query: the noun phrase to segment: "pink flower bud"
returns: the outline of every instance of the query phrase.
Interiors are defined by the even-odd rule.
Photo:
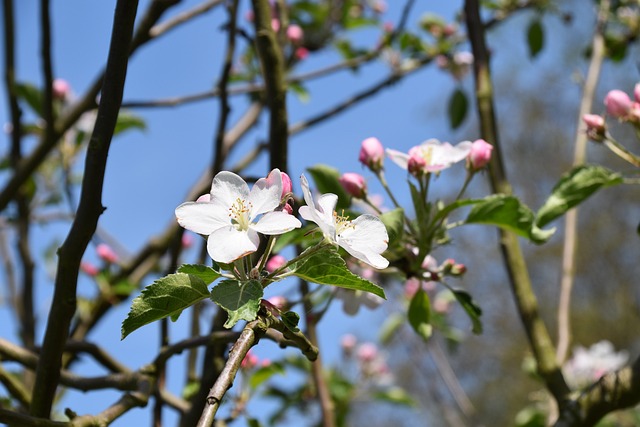
[[[108,263],[118,263],[118,256],[109,245],[102,243],[97,246],[96,251],[98,256],[103,260]]]
[[[375,13],[380,14],[386,13],[387,9],[387,5],[386,1],[382,0],[378,0],[372,5],[372,9]]]
[[[362,343],[358,348],[356,356],[362,363],[372,362],[378,354],[378,350],[376,345],[372,343]]]
[[[299,60],[303,60],[307,58],[309,54],[309,50],[303,47],[298,47],[295,51],[294,56]]]
[[[357,339],[354,335],[350,334],[345,334],[341,339],[341,346],[344,352],[346,353],[350,353],[355,347],[357,343]]]
[[[634,102],[632,105],[629,115],[629,120],[637,124],[640,123],[640,102]]]
[[[257,356],[250,350],[245,356],[241,363],[241,368],[246,369],[250,369],[254,367],[258,364],[259,360]]]
[[[260,366],[264,368],[267,367],[269,367],[271,365],[271,361],[269,359],[265,359],[260,362]]]
[[[302,28],[298,25],[292,24],[294,25],[290,25],[287,29],[286,35],[289,41],[294,44],[298,44],[301,43],[304,37],[304,33]]]
[[[359,161],[374,172],[378,172],[383,168],[384,152],[384,147],[378,139],[374,137],[369,137],[362,141],[359,156]]]
[[[629,97],[625,92],[618,90],[612,90],[605,97],[604,101],[608,114],[616,118],[623,119],[629,115],[632,106],[632,103]]]
[[[483,139],[478,139],[472,143],[470,151],[467,158],[468,162],[467,163],[468,168],[472,171],[477,171],[485,167],[489,162],[491,158],[491,154],[494,147]]]
[[[353,197],[361,199],[365,197],[367,188],[366,182],[365,178],[361,175],[356,173],[344,173],[339,180],[340,183],[347,193]]]
[[[279,310],[284,310],[287,306],[287,300],[285,297],[281,296],[277,295],[279,296],[274,296],[267,299],[268,302],[270,303]]]
[[[598,115],[592,114],[585,114],[582,118],[583,121],[587,126],[586,132],[588,137],[594,141],[601,142],[605,139],[606,135],[606,123],[604,117]]]
[[[404,293],[405,297],[409,299],[413,297],[421,286],[421,282],[418,278],[412,277],[405,281],[404,289]]]
[[[186,249],[191,247],[193,244],[193,242],[194,240],[192,235],[188,233],[184,233],[182,237],[181,244],[182,242],[182,247]]]
[[[293,209],[291,205],[287,203],[283,207],[283,212],[285,212],[292,216],[293,213]]]
[[[282,186],[282,197],[283,197],[287,194],[292,192],[292,182],[290,178],[287,173],[283,172],[281,172]]]
[[[99,269],[95,266],[89,262],[83,261],[80,265],[80,269],[86,274],[93,277],[97,276],[99,272]]]
[[[280,28],[280,23],[279,19],[275,18],[274,17],[271,21],[271,25],[274,32],[278,32]]]
[[[636,102],[640,103],[640,83],[637,83],[634,88],[634,97],[636,101]]]
[[[287,263],[287,259],[281,255],[277,254],[273,256],[266,262],[265,269],[270,273],[274,272],[275,271],[283,266]]]
[[[60,79],[54,79],[52,85],[53,97],[57,99],[66,100],[71,90],[70,84],[66,80]]]

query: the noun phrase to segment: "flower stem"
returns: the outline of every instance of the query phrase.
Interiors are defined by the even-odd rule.
[[[628,150],[621,144],[616,141],[611,135],[607,135],[606,139],[603,141],[606,146],[617,155],[628,162],[637,167],[640,167],[640,158]]]

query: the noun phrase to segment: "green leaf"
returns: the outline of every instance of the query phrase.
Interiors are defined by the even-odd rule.
[[[338,198],[336,209],[347,209],[350,205],[350,198],[339,182],[340,174],[338,170],[329,166],[320,164],[307,169],[314,181],[317,190],[322,194],[329,193],[337,194]]]
[[[117,120],[113,135],[117,135],[127,130],[133,129],[146,130],[146,122],[141,117],[126,111],[120,111]]]
[[[344,28],[347,30],[351,30],[359,28],[367,27],[376,25],[378,20],[365,17],[351,17],[345,21]]]
[[[586,199],[599,189],[623,183],[623,179],[621,175],[601,166],[591,165],[582,165],[573,169],[561,177],[559,181],[554,187],[550,196],[545,202],[538,212],[536,219],[536,225],[542,227],[549,223]]]
[[[468,315],[472,323],[472,332],[475,334],[481,334],[483,331],[483,327],[480,318],[482,314],[482,310],[475,302],[469,293],[463,290],[449,288],[457,300]]]
[[[341,287],[347,289],[360,290],[371,293],[386,299],[383,289],[377,285],[352,273],[347,267],[345,262],[338,253],[336,247],[327,245],[317,252],[297,263],[293,269],[294,274],[299,277],[310,282]],[[315,247],[309,249],[315,251]]]
[[[228,313],[228,319],[224,326],[226,328],[231,328],[240,320],[252,321],[256,318],[260,305],[260,301],[263,295],[263,289],[259,282],[255,280],[250,280],[245,282],[241,282],[234,280],[224,280],[212,289],[210,298]]]
[[[132,332],[145,325],[170,316],[174,322],[183,310],[209,296],[209,291],[205,282],[196,276],[184,273],[176,273],[157,280],[145,288],[139,296],[134,299],[127,317],[122,323],[121,332],[121,340]]]
[[[387,212],[386,212],[379,216],[380,220],[382,221],[386,228],[388,233],[389,239],[388,247],[393,247],[396,243],[400,242],[404,233],[404,210],[401,208],[396,208],[392,210]]]
[[[219,272],[212,268],[204,265],[196,264],[184,264],[177,269],[177,272],[179,272],[193,275],[198,277],[202,280],[207,284],[210,284],[222,276]]]
[[[426,341],[431,337],[433,328],[430,323],[431,311],[429,297],[425,291],[419,288],[412,298],[408,310],[408,319],[410,324],[416,333]]]
[[[288,85],[289,89],[295,94],[296,94],[300,102],[305,103],[309,102],[310,98],[310,96],[309,92],[301,83],[297,82],[290,82]]]
[[[285,326],[292,332],[299,332],[298,323],[299,325],[300,316],[294,312],[289,311],[281,314],[281,318]]]
[[[555,229],[547,230],[541,230],[534,222],[534,215],[532,211],[515,197],[501,194],[492,195],[480,200],[471,210],[467,216],[466,223],[472,223],[494,225],[506,230],[511,231],[536,243],[544,243],[555,231]]]
[[[457,129],[461,125],[465,118],[467,113],[468,107],[468,102],[466,94],[459,88],[457,88],[452,95],[449,101],[448,110],[450,125],[452,129]]]
[[[416,404],[415,400],[403,389],[399,387],[395,386],[396,387],[391,387],[383,391],[380,391],[373,394],[374,399],[390,403],[402,405],[407,406],[415,406]]]
[[[16,90],[17,96],[25,101],[32,109],[38,116],[42,116],[43,112],[43,95],[40,89],[33,85],[29,83],[17,83],[16,86]]]
[[[527,38],[529,50],[530,57],[533,58],[541,51],[544,45],[544,33],[541,21],[536,18],[529,26],[527,32]]]
[[[255,389],[273,376],[277,374],[285,375],[285,371],[282,365],[278,363],[272,363],[267,366],[262,367],[255,371],[249,380],[249,384],[252,389]]]

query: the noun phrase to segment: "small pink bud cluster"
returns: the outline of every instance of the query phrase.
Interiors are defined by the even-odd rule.
[[[470,171],[475,172],[483,168],[490,162],[493,146],[481,138],[472,143],[470,152],[467,157],[467,167]]]
[[[359,161],[375,173],[380,172],[383,168],[383,164],[385,152],[383,145],[376,137],[369,137],[362,141],[359,156]]]
[[[612,90],[605,95],[604,103],[606,107],[607,114],[622,121],[628,121],[636,123],[640,123],[640,83],[637,83],[634,88],[634,100],[631,100],[628,94],[620,90]]]
[[[339,181],[344,190],[351,196],[358,199],[365,199],[367,192],[367,186],[365,178],[361,175],[356,173],[345,173],[340,177]]]

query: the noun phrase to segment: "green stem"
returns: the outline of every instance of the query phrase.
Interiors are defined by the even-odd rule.
[[[637,156],[624,147],[624,146],[616,141],[611,135],[607,135],[603,142],[609,149],[624,160],[628,162],[637,167],[640,167],[640,157]]]

